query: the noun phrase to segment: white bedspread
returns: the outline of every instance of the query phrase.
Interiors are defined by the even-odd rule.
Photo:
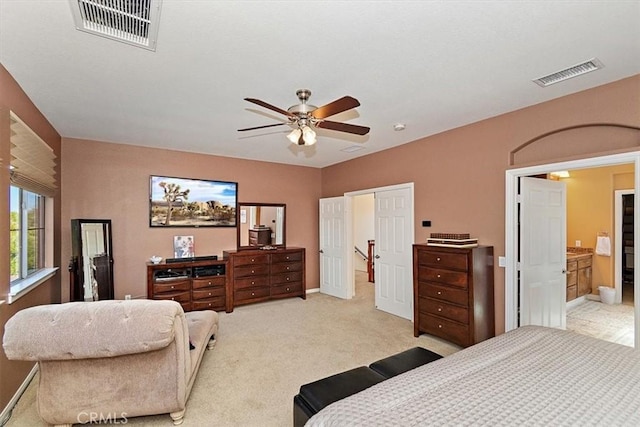
[[[640,352],[631,348],[556,329],[528,326],[507,333],[385,381],[359,393],[330,405],[311,418],[307,426],[508,426],[640,426]]]

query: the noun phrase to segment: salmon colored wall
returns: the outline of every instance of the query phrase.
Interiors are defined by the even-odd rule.
[[[9,230],[8,202],[9,198],[9,162],[5,161],[10,158],[10,130],[9,111],[12,111],[44,141],[51,147],[56,155],[60,158],[60,136],[23,91],[4,67],[0,64],[0,230]],[[10,305],[0,303],[0,326],[4,331],[4,326],[8,319],[20,309],[36,305],[60,302],[60,272],[52,278],[28,293]],[[24,380],[33,366],[33,362],[19,362],[7,360],[3,350],[0,350],[0,411],[5,408]],[[53,211],[54,228],[53,233],[54,249],[53,256],[54,266],[60,266],[60,192],[53,199]],[[9,291],[10,272],[8,262],[0,262],[0,300],[4,300]],[[5,231],[1,234],[0,260],[9,260],[9,233]],[[58,177],[60,168],[58,165],[57,170]]]
[[[62,250],[64,262],[68,263],[71,255],[70,220],[74,218],[99,218],[112,220],[115,294],[116,299],[123,299],[127,293],[138,299],[146,297],[146,262],[151,255],[173,258],[173,235],[194,235],[196,255],[222,255],[222,250],[236,249],[236,228],[149,228],[149,175],[161,175],[238,182],[239,202],[266,202],[286,204],[286,245],[304,247],[307,251],[307,288],[319,288],[318,245],[318,200],[320,196],[320,169],[222,157],[216,156],[75,139],[64,138],[62,146],[64,165],[63,173]],[[62,280],[63,300],[69,299],[69,274],[65,269]]]
[[[239,181],[240,201],[287,203],[287,242],[289,246],[301,246],[307,249],[307,288],[317,288],[319,283],[318,249],[318,199],[352,191],[407,182],[415,182],[416,241],[423,242],[430,232],[469,232],[483,244],[494,245],[496,257],[504,254],[505,169],[510,168],[510,152],[540,135],[561,128],[589,123],[612,123],[640,127],[640,75],[425,138],[405,145],[318,170],[309,168],[74,139],[64,139],[60,145],[60,137],[6,71],[0,65],[0,158],[8,158],[8,119],[5,111],[10,108],[50,145],[62,160],[61,193],[55,200],[55,262],[62,270],[53,279],[10,306],[0,305],[1,325],[18,309],[31,305],[68,300],[68,265],[70,255],[70,218],[109,218],[113,220],[115,289],[117,299],[126,295],[145,296],[145,262],[151,254],[170,256],[172,236],[187,231],[195,236],[197,254],[220,254],[223,250],[235,247],[235,229],[150,229],[148,225],[148,177],[152,174]],[[583,133],[565,134],[551,145],[533,144],[526,148],[526,163],[543,163],[542,159],[581,158],[595,152],[603,154],[620,149],[635,149],[640,143],[635,132],[613,147],[617,132],[604,130],[585,142]],[[1,355],[0,360],[0,404],[6,404],[33,365],[9,362]],[[504,272],[496,264],[496,332],[504,332]],[[3,202],[7,201],[8,167],[4,163],[0,175]],[[0,209],[0,225],[9,226],[6,210]],[[8,257],[8,240],[0,248],[0,259]],[[422,219],[430,219],[434,225],[427,230],[419,226]],[[0,274],[8,278],[8,267],[0,264]],[[8,292],[5,284],[0,290],[0,298]]]
[[[468,232],[482,244],[493,245],[495,257],[504,255],[505,227],[505,171],[510,168],[510,153],[525,143],[543,134],[567,127],[592,123],[612,123],[639,127],[640,123],[640,74],[626,79],[438,134],[401,146],[322,169],[322,197],[338,196],[348,192],[407,182],[415,182],[415,242],[424,242],[430,232]],[[567,153],[566,146],[581,147],[584,140],[582,132],[573,132],[557,140],[553,146],[534,144],[527,148],[529,162],[540,164],[551,162],[534,159],[549,159],[553,161],[590,157],[577,148]],[[495,262],[496,333],[503,333],[505,324],[504,295],[505,281],[504,270]],[[598,130],[599,139],[589,141],[590,151],[604,154],[621,148],[609,136],[619,134],[618,129]],[[432,228],[422,228],[421,220],[432,220]],[[635,132],[633,138],[636,149],[640,144],[640,134]],[[627,138],[622,148],[630,149]]]
[[[581,240],[581,246],[595,249],[597,232],[609,232],[612,246],[612,255],[608,257],[594,254],[592,272],[592,291],[597,294],[597,287],[601,285],[614,286],[614,252],[617,244],[615,240],[615,202],[614,191],[620,189],[634,189],[634,165],[630,164],[611,167],[603,167],[570,171],[570,178],[561,179],[567,185],[567,246],[574,246],[576,240]]]

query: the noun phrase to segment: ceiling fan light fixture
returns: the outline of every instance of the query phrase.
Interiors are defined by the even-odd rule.
[[[298,128],[296,128],[287,135],[287,137],[292,143],[297,144],[302,134],[302,130]]]
[[[304,145],[310,146],[316,143],[316,133],[308,126],[303,126],[302,129],[302,136],[304,143]]]

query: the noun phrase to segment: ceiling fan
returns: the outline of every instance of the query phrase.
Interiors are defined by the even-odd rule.
[[[358,100],[349,96],[345,96],[323,106],[317,107],[307,103],[312,91],[305,89],[300,89],[296,93],[301,104],[292,106],[285,110],[277,107],[255,98],[245,98],[245,100],[284,115],[288,118],[288,122],[267,125],[240,129],[238,131],[249,131],[264,128],[285,125],[291,125],[295,127],[292,132],[286,136],[292,143],[299,145],[313,145],[316,141],[316,134],[312,127],[321,128],[360,135],[365,135],[370,131],[369,127],[350,124],[326,120],[327,117],[343,112],[361,105]]]

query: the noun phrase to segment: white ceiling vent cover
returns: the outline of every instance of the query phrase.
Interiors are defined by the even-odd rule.
[[[533,81],[541,87],[545,87],[555,83],[585,74],[602,68],[605,66],[596,58],[592,59],[568,68],[534,80]]]
[[[154,51],[156,46],[161,5],[162,0],[69,0],[77,29],[83,31]]]

